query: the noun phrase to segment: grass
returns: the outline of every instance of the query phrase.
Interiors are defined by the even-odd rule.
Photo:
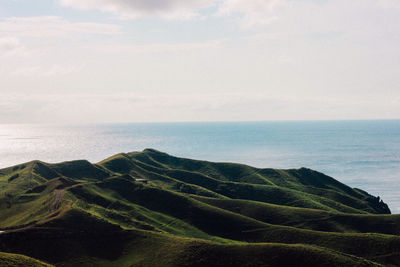
[[[249,217],[264,222],[271,224],[293,226],[299,228],[322,231],[333,232],[342,232],[379,233],[396,235],[400,235],[400,215],[351,214],[335,212],[330,212],[322,210],[285,206],[246,200],[219,199],[197,196],[191,196],[194,198],[205,203]]]
[[[155,150],[149,149],[144,151],[116,155],[94,165],[83,160],[52,164],[35,161],[0,170],[0,231],[7,231],[0,234],[0,251],[25,255],[61,266],[277,266],[296,266],[313,265],[336,266],[364,266],[385,265],[400,266],[400,215],[391,215],[386,204],[364,191],[351,188],[324,174],[304,168],[291,170],[261,169],[239,164],[210,162],[179,158]]]
[[[191,238],[183,238],[168,234],[137,230],[123,230],[118,227],[85,212],[77,210],[72,210],[61,218],[45,224],[38,228],[34,228],[21,233],[6,234],[4,241],[11,245],[13,250],[23,253],[28,253],[35,257],[44,259],[60,266],[152,266],[226,266],[230,265],[237,266],[270,266],[282,265],[303,266],[307,263],[312,264],[323,264],[329,266],[370,266],[378,264],[365,259],[326,248],[300,244],[267,243],[251,244],[237,242],[225,243],[226,244]],[[290,259],[286,255],[291,255]]]
[[[36,267],[50,267],[54,265],[47,264],[43,262],[36,260],[26,256],[16,254],[4,253],[0,252],[0,266],[5,267],[23,267],[27,266]]]

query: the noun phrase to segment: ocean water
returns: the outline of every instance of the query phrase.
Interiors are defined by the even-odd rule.
[[[382,198],[389,206],[393,213],[400,213],[400,120],[379,120],[375,121],[317,121],[287,122],[247,122],[203,123],[155,123],[113,124],[69,126],[51,125],[0,125],[0,168],[6,167],[36,159],[48,162],[57,162],[78,159],[87,159],[94,163],[110,156],[122,152],[140,151],[146,148],[154,148],[177,156],[216,161],[245,163],[256,167],[291,168],[308,167],[329,175],[353,187],[357,187]]]

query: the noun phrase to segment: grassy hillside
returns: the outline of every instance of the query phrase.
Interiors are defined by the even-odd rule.
[[[269,266],[283,265],[300,266],[307,264],[326,264],[330,266],[371,266],[379,265],[368,260],[316,246],[266,243],[252,244],[237,242],[222,243],[205,241],[200,239],[183,238],[163,233],[155,233],[151,231],[129,230],[124,230],[85,212],[77,210],[71,210],[62,217],[42,225],[41,227],[28,229],[23,232],[16,232],[3,236],[3,242],[7,242],[10,247],[19,253],[28,253],[34,256],[54,263],[58,266],[111,266],[203,266],[207,265],[212,266]],[[39,238],[44,235],[47,238]],[[291,255],[290,259],[286,255]]]
[[[5,267],[23,267],[27,266],[34,267],[50,267],[54,265],[47,264],[43,262],[36,260],[26,256],[16,254],[4,253],[0,252],[0,266]]]
[[[307,265],[342,266],[364,266],[385,265],[400,266],[400,215],[391,215],[388,206],[379,199],[359,189],[351,188],[324,174],[304,168],[291,170],[261,169],[239,164],[210,162],[179,158],[151,149],[142,151],[116,155],[96,164],[82,160],[53,164],[35,161],[0,170],[0,251],[25,255],[60,266],[273,266],[302,266]]]
[[[285,206],[246,200],[227,200],[195,196],[192,197],[205,203],[249,217],[264,222],[271,224],[293,226],[299,228],[331,232],[340,232],[379,233],[396,235],[400,235],[400,215],[355,214],[337,213],[324,211],[316,209],[309,209]]]

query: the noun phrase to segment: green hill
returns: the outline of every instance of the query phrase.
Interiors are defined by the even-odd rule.
[[[51,267],[52,265],[30,258],[26,256],[14,254],[0,252],[0,266],[7,267],[23,267],[27,266],[36,267]]]
[[[0,170],[0,251],[24,255],[59,266],[306,266],[370,266],[379,265],[400,266],[400,215],[391,215],[388,206],[381,200],[359,189],[351,188],[324,174],[305,168],[288,170],[262,169],[239,164],[210,162],[179,158],[151,149],[142,151],[116,155],[96,164],[82,160],[53,164],[35,161]]]

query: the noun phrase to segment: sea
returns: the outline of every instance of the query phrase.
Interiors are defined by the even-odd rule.
[[[307,167],[324,173],[352,187],[360,188],[376,196],[380,196],[389,206],[393,213],[400,214],[400,120],[362,120],[358,121],[288,121],[254,122],[204,122],[182,123],[138,123],[82,125],[10,125],[0,124],[0,169],[36,159],[51,163],[79,159],[86,159],[94,163],[120,152],[140,151],[146,148],[153,148],[176,156],[220,162],[233,162],[242,163],[262,168],[294,168]]]

